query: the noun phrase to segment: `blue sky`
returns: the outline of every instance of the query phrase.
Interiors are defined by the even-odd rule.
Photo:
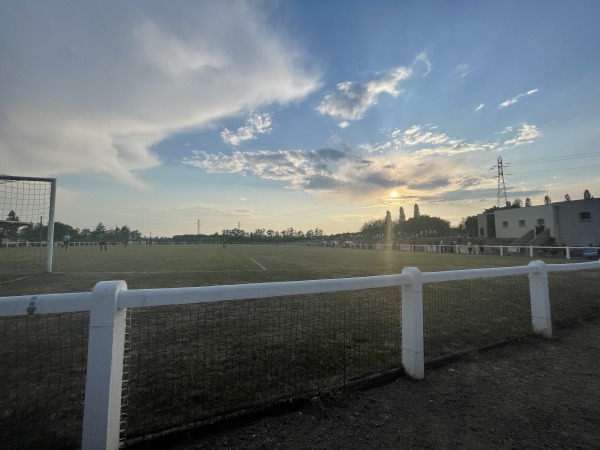
[[[451,220],[452,225],[497,203],[496,159],[502,156],[508,200],[530,198],[535,206],[548,194],[553,201],[582,198],[584,189],[599,197],[600,143],[600,29],[597,25],[600,3],[596,1],[329,1],[304,0],[270,1],[60,1],[6,1],[0,3],[0,174],[58,177],[57,220],[81,228],[93,228],[101,221],[109,228],[125,225],[156,237],[195,232],[212,233],[227,229],[323,229],[326,234],[358,230],[367,219],[382,218],[389,209],[396,218],[401,205],[410,218],[415,202],[422,213]]]

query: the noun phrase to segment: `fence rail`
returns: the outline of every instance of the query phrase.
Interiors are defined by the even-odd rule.
[[[344,379],[365,376],[369,371],[402,368],[411,378],[422,379],[425,373],[426,352],[436,355],[461,350],[450,345],[449,337],[456,335],[480,313],[475,306],[498,290],[506,291],[505,296],[530,297],[514,303],[512,298],[488,307],[492,312],[481,318],[483,341],[462,345],[462,349],[529,332],[547,337],[552,337],[551,299],[563,308],[566,302],[551,298],[549,273],[584,271],[600,268],[600,261],[563,264],[548,264],[533,260],[528,266],[521,266],[422,273],[418,268],[405,268],[401,274],[354,278],[180,288],[128,290],[124,281],[106,281],[98,283],[92,292],[5,297],[0,298],[0,317],[10,318],[50,316],[67,314],[82,313],[89,317],[77,321],[86,324],[89,336],[79,337],[77,342],[87,342],[87,352],[81,446],[85,448],[118,448],[122,434],[123,411],[128,411],[127,398],[131,382],[152,378],[151,369],[140,364],[143,358],[150,360],[154,357],[145,353],[149,341],[159,347],[161,336],[167,336],[157,323],[169,320],[169,312],[180,311],[185,318],[169,330],[178,330],[180,347],[187,340],[193,341],[191,351],[215,361],[204,368],[218,372],[236,364],[243,366],[246,372],[255,371],[268,378],[279,396],[297,395],[313,388],[315,381],[298,380],[303,389],[287,387],[289,373],[281,373],[282,379],[276,380],[271,362],[258,359],[261,352],[281,357],[291,354],[300,361],[303,357],[297,347],[311,344],[313,338],[344,364],[364,364],[360,358],[373,357],[380,352],[398,357],[396,362],[370,363],[365,374],[363,369],[350,370]],[[18,380],[20,375],[9,364],[10,345],[18,346],[22,343],[11,341],[11,333],[22,333],[20,322],[11,322],[4,334],[7,347],[0,348],[0,370],[12,380]],[[207,374],[193,371],[182,362],[191,358],[181,348],[160,346],[160,369],[166,372],[171,352],[183,354],[176,362],[177,368],[196,382]],[[127,439],[133,439],[140,434],[161,433],[160,424],[129,425],[137,431]],[[131,311],[140,316],[142,331],[131,341],[128,315]],[[481,281],[470,287],[470,294],[460,282],[500,279],[508,280],[501,287]],[[204,338],[202,327],[223,327],[220,338]],[[167,427],[172,429],[195,421],[192,416],[170,422]],[[374,296],[356,294],[372,290],[380,300],[370,310],[364,309]],[[193,387],[196,393],[181,401],[193,403],[206,396]],[[427,297],[424,285],[441,286],[434,297]],[[600,305],[597,290],[592,286],[593,300],[592,311]],[[233,338],[230,334],[239,327],[247,334]],[[164,402],[175,402],[174,395],[162,393]],[[328,374],[318,382],[337,383]],[[152,397],[158,394],[139,391],[138,397]],[[351,303],[353,308],[348,311],[340,307],[341,303]],[[598,276],[594,274],[581,284],[591,284]],[[214,305],[231,305],[236,307],[228,311]],[[149,312],[164,310],[167,311],[158,318]],[[277,399],[259,396],[259,403]],[[310,321],[322,324],[313,329],[307,325]],[[366,341],[380,333],[375,344]],[[171,387],[183,381],[170,378]],[[50,339],[66,340],[71,339],[53,335]],[[133,366],[144,372],[143,376],[132,370]],[[227,361],[219,352],[232,356]],[[290,315],[289,319],[281,318],[281,313]],[[308,353],[317,353],[316,349],[309,348]],[[377,321],[368,317],[380,315]],[[324,303],[331,311],[322,310]],[[517,296],[517,291],[529,291]],[[0,431],[4,428],[0,417]]]

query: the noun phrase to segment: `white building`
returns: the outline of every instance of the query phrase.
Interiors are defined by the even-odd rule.
[[[547,205],[502,209],[478,215],[478,229],[483,232],[484,237],[491,237],[516,240],[522,238],[527,242],[527,236],[534,238],[536,234],[536,227],[543,225],[549,234],[549,238],[553,238],[558,245],[583,246],[591,244],[596,245],[600,244],[600,198],[586,199],[560,202]]]

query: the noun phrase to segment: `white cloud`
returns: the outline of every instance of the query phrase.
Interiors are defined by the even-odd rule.
[[[368,110],[377,104],[378,97],[382,94],[386,94],[396,97],[400,94],[399,85],[402,81],[406,80],[412,76],[413,72],[411,67],[400,66],[377,76],[370,80],[363,82],[357,82],[345,81],[338,84],[336,93],[331,93],[326,95],[316,109],[322,114],[328,115],[340,118],[344,120],[340,125],[349,121],[362,119]],[[420,54],[414,62],[422,61],[427,63],[429,72],[430,63],[425,54]]]
[[[319,190],[332,188],[336,184],[335,177],[330,169],[338,162],[348,157],[347,151],[328,148],[310,151],[296,150],[288,150],[245,152],[236,151],[231,154],[211,153],[200,151],[194,152],[191,157],[184,159],[184,164],[204,170],[209,173],[237,173],[245,175],[253,175],[267,180],[287,182],[289,187],[293,189]]]
[[[460,64],[456,69],[456,71],[459,75],[462,78],[466,77],[470,72],[470,68],[469,64]]]
[[[232,132],[226,128],[221,132],[221,137],[225,143],[236,147],[243,141],[255,139],[257,134],[264,134],[270,132],[272,123],[270,114],[268,113],[263,114],[251,113],[249,117],[247,118],[244,126],[238,128],[236,132]]]
[[[494,186],[488,175],[477,175],[477,167],[488,169],[488,161],[496,158],[490,151],[510,148],[532,142],[541,134],[535,125],[523,124],[517,128],[516,135],[502,143],[471,141],[455,138],[439,131],[435,125],[414,125],[406,129],[393,129],[386,134],[388,138],[382,142],[361,144],[355,151],[327,148],[316,150],[289,150],[246,152],[237,151],[232,154],[196,152],[183,163],[201,169],[209,173],[228,173],[255,176],[268,180],[282,182],[290,189],[367,198],[383,191],[393,189],[402,191],[402,197],[428,198],[471,197],[474,190],[486,191]],[[465,173],[465,167],[474,167],[475,173]],[[472,162],[479,155],[480,162]],[[508,133],[511,128],[507,128],[501,133]]]
[[[475,108],[475,111],[479,111],[483,109],[485,106],[485,104],[483,103],[479,105]]]
[[[523,123],[517,132],[517,135],[513,138],[505,141],[504,144],[506,146],[517,146],[532,143],[536,139],[542,135],[541,131],[534,125]],[[512,131],[512,127],[510,127],[506,129]]]
[[[510,106],[520,101],[523,97],[531,95],[539,91],[539,89],[532,89],[524,93],[518,94],[518,95],[512,98],[508,99],[501,103],[500,102],[499,109],[501,109]]]
[[[417,56],[413,64],[413,68],[416,64],[421,63],[425,64],[426,68],[426,70],[424,74],[423,73],[423,77],[427,76],[431,71],[432,69],[432,64],[429,57],[429,53],[427,52],[422,52],[417,55]]]
[[[422,131],[421,127],[415,125],[404,132],[403,144],[407,146],[412,146],[424,144],[431,144],[436,145],[449,143],[450,144],[454,144],[458,142],[450,139],[446,134],[430,131]]]
[[[125,8],[121,2],[109,0],[95,6],[74,1],[57,8],[51,3],[36,2],[35,6],[14,3],[0,14],[0,27],[3,31],[3,44],[0,48],[0,118],[0,158],[3,172],[46,176],[65,173],[88,172],[105,173],[135,185],[135,172],[159,165],[161,161],[152,151],[152,146],[176,132],[209,126],[221,119],[274,104],[285,104],[302,99],[319,87],[318,77],[307,70],[302,51],[268,24],[254,2],[182,1],[165,11],[164,4],[149,2],[129,2]],[[263,124],[253,124],[255,134],[265,129]],[[235,133],[238,142],[248,135]]]

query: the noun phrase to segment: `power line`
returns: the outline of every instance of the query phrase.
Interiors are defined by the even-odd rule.
[[[553,169],[540,170],[536,171],[520,172],[508,174],[506,175],[516,175],[529,174],[545,172],[553,172],[567,170],[573,170],[584,169],[594,167],[600,167],[600,163],[595,165],[590,165],[575,167],[560,167]]]
[[[522,161],[520,162],[510,163],[511,166],[523,165],[544,163],[551,162],[568,160],[573,159],[587,158],[596,156],[600,156],[600,152],[592,152],[588,153],[585,153],[565,156],[549,157],[538,159]]]

